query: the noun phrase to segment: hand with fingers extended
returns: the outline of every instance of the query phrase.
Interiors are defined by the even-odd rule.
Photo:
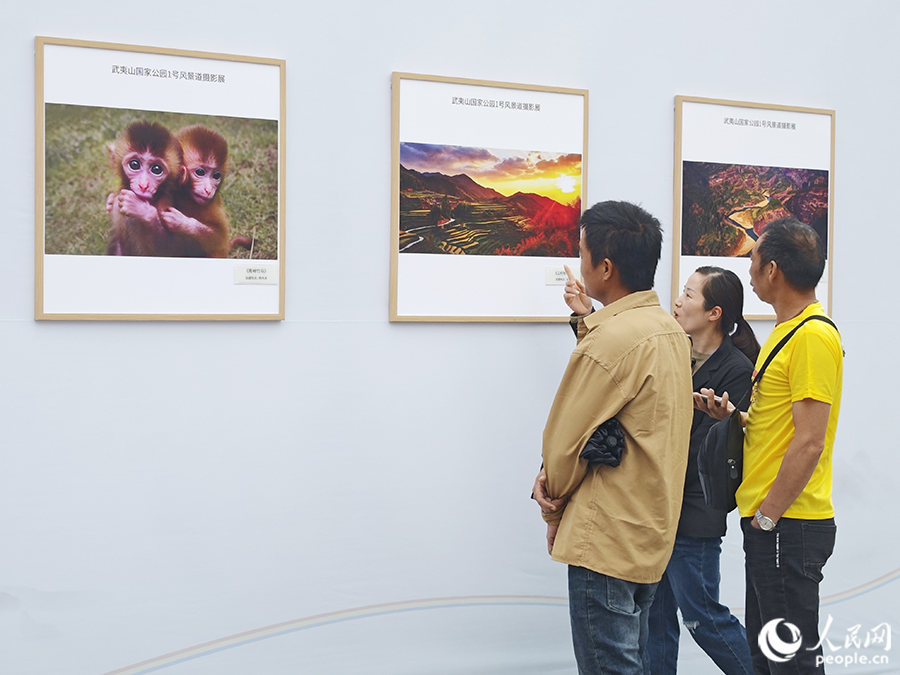
[[[716,396],[714,390],[706,388],[701,388],[699,393],[694,391],[693,396],[694,408],[706,413],[717,420],[721,420],[728,416],[736,408],[729,400],[729,396],[727,392],[723,393],[721,397]]]
[[[582,281],[578,279],[567,265],[563,265],[568,277],[564,292],[564,299],[566,303],[576,315],[586,315],[591,313],[593,306],[591,299],[587,296],[585,287]]]

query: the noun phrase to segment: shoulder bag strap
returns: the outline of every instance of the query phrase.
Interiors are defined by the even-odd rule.
[[[738,408],[743,404],[744,400],[750,393],[762,376],[768,366],[777,354],[803,325],[809,321],[814,320],[824,321],[832,326],[837,331],[837,327],[831,319],[822,315],[811,315],[803,320],[781,339],[774,349],[770,352],[762,366],[753,379],[751,386],[746,393],[737,406]]]

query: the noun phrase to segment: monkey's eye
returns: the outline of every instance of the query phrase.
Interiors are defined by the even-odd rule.
[[[214,180],[221,180],[222,176],[221,172],[219,171],[215,171],[212,176]]]
[[[153,164],[150,168],[151,173],[152,173],[157,176],[162,175],[163,173],[163,167],[159,164]]]
[[[198,168],[195,170],[195,174],[200,177],[201,177],[205,176],[206,172],[204,168],[200,167],[202,168]]]
[[[140,169],[140,163],[137,159],[133,159],[128,162],[128,164],[129,168],[134,171],[136,171]]]

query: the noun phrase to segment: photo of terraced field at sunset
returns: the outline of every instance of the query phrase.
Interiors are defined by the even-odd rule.
[[[399,253],[577,257],[581,208],[581,154],[504,150],[413,143],[400,143],[400,222]]]

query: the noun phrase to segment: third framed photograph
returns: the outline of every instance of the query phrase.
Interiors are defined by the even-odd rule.
[[[395,321],[558,321],[569,315],[562,298],[566,264],[577,274],[580,218],[586,174],[587,116],[588,92],[581,90],[393,73],[392,227],[390,320]]]
[[[791,215],[814,228],[826,246],[826,269],[816,295],[827,311],[831,311],[832,224],[834,171],[834,110],[830,110],[677,96],[675,102],[675,129],[674,206],[675,240],[673,270],[673,299],[678,297],[688,277],[700,266],[716,266],[733,270],[744,283],[745,314],[748,319],[773,319],[771,306],[759,300],[749,285],[750,252],[769,222]]]

